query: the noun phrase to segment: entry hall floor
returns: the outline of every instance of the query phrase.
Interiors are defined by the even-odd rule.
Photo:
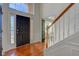
[[[44,47],[44,43],[40,42],[36,42],[38,43],[28,44],[26,44],[16,48],[10,50],[4,53],[6,54],[3,55],[8,56],[43,56]]]

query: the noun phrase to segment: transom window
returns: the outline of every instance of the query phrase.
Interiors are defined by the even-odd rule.
[[[11,8],[19,11],[28,13],[29,11],[28,4],[22,3],[10,3],[9,6],[9,8]]]

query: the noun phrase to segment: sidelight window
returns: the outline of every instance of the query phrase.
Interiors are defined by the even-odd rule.
[[[14,16],[11,16],[11,44],[15,43],[14,42]]]

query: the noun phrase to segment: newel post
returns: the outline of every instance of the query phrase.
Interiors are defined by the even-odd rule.
[[[45,44],[46,48],[48,48],[48,27],[47,25],[46,31],[46,35]]]

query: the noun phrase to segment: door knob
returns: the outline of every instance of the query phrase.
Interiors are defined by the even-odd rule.
[[[19,29],[16,30],[19,31]]]

